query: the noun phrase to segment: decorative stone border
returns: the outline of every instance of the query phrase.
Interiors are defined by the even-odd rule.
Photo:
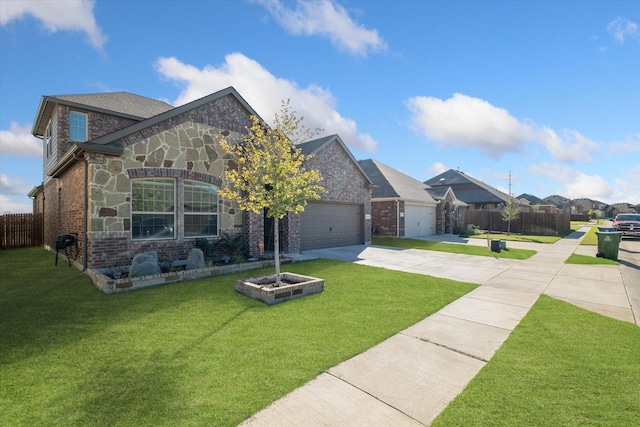
[[[324,289],[325,280],[291,273],[281,273],[282,279],[294,283],[280,286],[281,287],[269,287],[264,284],[275,282],[275,275],[236,280],[234,288],[237,292],[270,305],[302,297],[316,293],[322,292]]]
[[[210,267],[200,269],[179,271],[146,276],[118,279],[113,279],[103,274],[107,269],[100,270],[88,269],[87,273],[92,280],[95,286],[103,292],[109,294],[123,292],[161,285],[216,276],[274,266],[274,260],[259,260],[245,263]],[[280,263],[291,263],[293,259],[287,258],[283,258]]]

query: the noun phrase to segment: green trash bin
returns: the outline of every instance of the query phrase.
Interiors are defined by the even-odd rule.
[[[618,232],[596,232],[598,239],[598,256],[613,260],[618,260],[618,255],[619,246],[621,239],[622,233]]]

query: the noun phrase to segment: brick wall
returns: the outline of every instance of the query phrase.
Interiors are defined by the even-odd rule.
[[[367,180],[351,158],[350,154],[346,152],[342,144],[335,139],[323,147],[311,158],[305,162],[305,168],[318,170],[323,178],[322,185],[325,190],[321,197],[321,201],[362,204],[365,216],[364,223],[364,241],[368,244],[371,240],[371,190],[366,186]],[[298,233],[297,243],[298,243],[297,251],[299,251],[299,218],[297,224],[291,223],[290,233]]]
[[[372,209],[372,226],[374,230],[374,236],[381,236],[394,237],[398,236],[398,201],[374,201],[371,203]]]

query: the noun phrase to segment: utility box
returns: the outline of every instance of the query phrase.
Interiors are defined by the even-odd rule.
[[[497,253],[501,252],[501,244],[499,239],[492,239],[491,242],[491,251],[493,252],[497,252]]]

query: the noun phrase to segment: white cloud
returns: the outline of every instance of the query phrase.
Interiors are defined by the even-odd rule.
[[[531,127],[518,121],[504,109],[496,107],[481,99],[457,93],[447,100],[443,100],[433,97],[416,96],[405,102],[411,114],[411,125],[413,129],[421,132],[429,139],[456,146],[464,146],[476,148],[495,158],[507,152],[518,151],[522,142],[531,138],[533,131]]]
[[[10,130],[0,130],[0,154],[7,155],[15,155],[41,158],[43,154],[42,141],[34,137],[31,133],[31,126],[21,126],[15,122],[11,122]]]
[[[574,130],[564,130],[562,137],[546,126],[538,127],[533,122],[520,120],[514,117],[505,109],[493,106],[488,101],[457,93],[445,101],[434,97],[416,96],[404,102],[410,112],[410,128],[421,133],[428,139],[447,145],[475,148],[496,159],[506,153],[519,151],[526,142],[536,142],[542,144],[556,159],[566,162],[591,161],[590,152],[600,146]]]
[[[620,43],[624,43],[625,39],[628,37],[636,37],[638,34],[638,24],[632,21],[626,19],[619,17],[609,23],[607,27],[608,32],[612,34],[615,40]]]
[[[0,214],[4,214],[11,213],[13,214],[18,213],[29,213],[33,211],[33,204],[27,201],[21,200],[16,200],[7,196],[0,194]]]
[[[219,67],[208,65],[202,69],[183,63],[174,57],[160,58],[156,64],[157,70],[166,78],[180,83],[184,88],[176,100],[175,105],[181,105],[232,85],[239,92],[264,120],[270,123],[275,114],[279,112],[282,100],[290,99],[291,105],[298,115],[304,117],[304,125],[311,129],[322,128],[324,135],[337,133],[352,148],[365,151],[375,151],[378,143],[368,134],[359,133],[356,122],[341,115],[336,109],[336,100],[329,91],[313,84],[305,88],[300,88],[295,82],[274,76],[260,64],[240,53],[226,55],[224,64]]]
[[[11,195],[21,195],[26,196],[33,187],[25,184],[20,177],[16,178],[9,177],[9,176],[3,173],[0,173],[0,194]]]
[[[427,169],[427,173],[429,177],[429,179],[438,175],[450,169],[452,169],[439,162],[434,162],[434,163],[430,165]]]
[[[635,204],[640,204],[640,166],[636,166],[636,167],[622,172],[621,178],[615,178],[614,180],[616,191],[614,199],[619,202],[625,202]]]
[[[640,151],[640,133],[629,137],[623,142],[614,142],[610,145],[609,149],[610,153],[615,154],[621,153],[628,154],[635,152]]]
[[[53,1],[24,0],[20,1],[0,1],[0,25],[4,25],[14,20],[30,15],[39,20],[49,32],[66,31],[82,31],[86,33],[92,46],[98,49],[102,48],[107,39],[98,26],[93,11],[96,0],[59,0]]]
[[[591,161],[592,159],[590,152],[598,148],[599,144],[593,142],[576,131],[568,130],[563,131],[564,139],[557,135],[555,131],[545,126],[537,132],[537,138],[556,159],[569,163],[573,163],[583,161]]]
[[[565,165],[542,163],[542,164],[530,166],[530,171],[535,175],[539,175],[544,176],[558,183],[559,186],[554,193],[571,199],[584,198],[588,198],[598,200],[608,204],[617,201],[618,195],[615,188],[599,175],[590,175]]]
[[[255,2],[263,6],[282,27],[293,35],[319,35],[330,39],[335,46],[356,55],[365,56],[372,51],[381,51],[386,49],[386,44],[377,31],[367,29],[353,20],[344,7],[333,1],[325,0],[302,1],[298,0],[295,9],[288,9],[281,0],[255,0]]]

